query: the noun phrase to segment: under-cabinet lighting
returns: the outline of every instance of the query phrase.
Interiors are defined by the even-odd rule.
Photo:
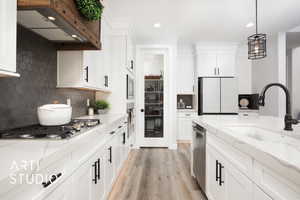
[[[246,26],[246,28],[250,28],[254,26],[255,24],[253,22],[249,22]]]
[[[48,16],[47,18],[52,21],[55,21],[56,19],[56,18],[52,16]]]

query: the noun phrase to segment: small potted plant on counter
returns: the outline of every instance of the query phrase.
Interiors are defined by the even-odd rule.
[[[106,114],[108,112],[109,104],[107,101],[103,100],[97,100],[95,103],[95,110],[97,110],[98,114]]]

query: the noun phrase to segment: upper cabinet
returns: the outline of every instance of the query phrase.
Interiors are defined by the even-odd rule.
[[[194,74],[195,68],[194,55],[192,54],[179,54],[177,58],[178,63],[177,66],[176,75],[177,73],[177,94],[194,94],[194,81],[195,79]]]
[[[229,45],[197,45],[197,73],[198,77],[235,77],[236,75],[236,62],[235,64],[237,46],[232,44],[227,44]]]
[[[1,0],[0,3],[0,23],[1,27],[0,36],[0,77],[17,77],[20,75],[16,73],[16,29],[17,23],[16,19],[17,11],[17,0]]]
[[[72,0],[23,0],[18,0],[18,23],[49,40],[55,42],[59,50],[101,50],[101,20],[90,21],[83,17],[81,13],[77,10],[76,1]],[[9,0],[5,0],[5,2],[9,2]]]
[[[109,27],[103,19],[102,21],[103,33],[101,38],[103,47],[101,51],[97,50],[81,51],[58,51],[58,70],[57,87],[62,88],[73,88],[94,90],[99,91],[106,92],[110,92],[111,80],[112,49],[111,44],[111,37]]]

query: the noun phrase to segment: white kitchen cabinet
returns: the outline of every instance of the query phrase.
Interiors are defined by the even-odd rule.
[[[105,66],[105,60],[107,58],[103,49],[103,53],[102,51],[58,51],[58,70],[57,87],[62,88],[73,88],[86,89],[97,90],[107,92],[109,92],[109,88],[106,82],[106,77],[109,79],[109,67],[107,63]]]
[[[253,187],[253,183],[244,175],[222,156],[222,154],[209,145],[207,145],[207,157],[206,155],[207,163],[207,195],[210,200],[252,200]]]
[[[96,167],[95,169],[96,163],[96,158],[94,155],[93,157],[78,169],[75,172],[72,177],[72,200],[83,200],[81,199],[89,200],[93,200],[94,194],[93,194],[96,183],[95,184],[96,176]]]
[[[197,54],[197,65],[198,77],[206,77],[217,76],[217,54],[214,52],[201,52]]]
[[[1,26],[0,37],[0,77],[9,77],[9,76],[13,77],[17,77],[20,75],[16,73],[16,43],[17,35],[16,37],[17,25],[17,21],[16,17],[17,13],[17,0],[1,0],[0,3],[0,22]]]
[[[227,77],[234,77],[235,75],[236,70],[235,69],[236,51],[234,50],[230,51],[226,51],[220,52],[217,53],[217,64],[216,69],[217,67],[217,74],[218,76]]]
[[[177,117],[177,140],[186,141],[187,141],[191,142],[192,138],[192,131],[193,133],[192,124],[192,119],[196,116],[196,112],[190,112],[186,111],[188,112],[178,112]]]
[[[253,192],[253,200],[272,200],[268,195],[261,190],[258,186],[254,185]]]
[[[275,172],[269,168],[255,161],[254,164],[254,173],[255,181],[260,188],[273,199],[280,200],[299,200],[300,198],[299,175],[297,178],[291,176],[290,179],[296,178],[293,180],[297,180],[298,184],[290,180]]]
[[[214,46],[197,46],[197,67],[198,77],[234,77],[236,73],[235,67],[236,63],[235,64],[236,52],[236,46],[234,45],[220,46],[216,45]]]
[[[192,55],[179,55],[177,59],[178,60],[177,69],[177,94],[194,94],[194,82],[195,78],[194,73],[195,69],[194,56]]]
[[[72,185],[71,180],[66,180],[65,182],[60,185],[47,196],[44,200],[68,200],[73,199],[72,195],[72,191],[71,186]]]

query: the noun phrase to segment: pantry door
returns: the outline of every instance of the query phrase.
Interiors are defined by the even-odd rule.
[[[137,132],[139,140],[138,142],[140,147],[168,147],[168,138],[166,133],[165,122],[166,115],[165,112],[166,105],[165,104],[165,83],[166,85],[165,76],[165,70],[167,63],[166,55],[165,51],[157,50],[143,50],[140,54],[139,66],[137,68],[137,103],[138,129],[139,131]]]

